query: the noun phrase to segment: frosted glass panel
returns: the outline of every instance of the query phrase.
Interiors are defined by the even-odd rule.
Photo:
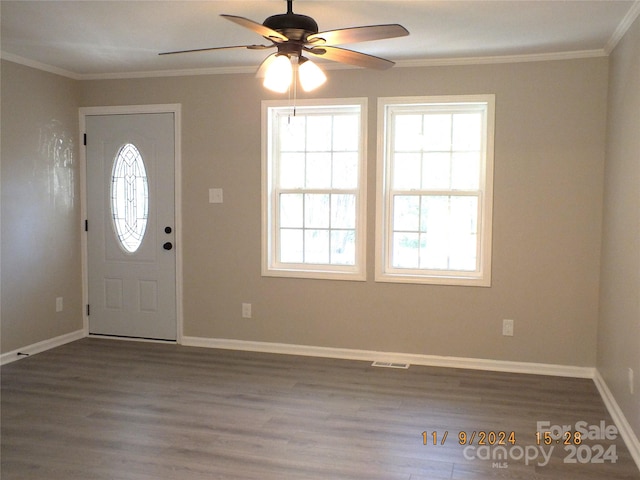
[[[121,247],[128,253],[135,253],[142,243],[146,229],[149,211],[148,184],[147,174],[142,157],[138,149],[132,144],[126,144],[119,151],[114,161],[111,182],[111,212],[116,236]]]

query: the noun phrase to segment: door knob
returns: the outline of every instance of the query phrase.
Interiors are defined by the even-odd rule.
[[[173,246],[171,242],[167,242],[163,244],[163,248],[166,250],[170,250],[174,247]]]

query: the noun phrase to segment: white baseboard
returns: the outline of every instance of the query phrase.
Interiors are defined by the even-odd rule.
[[[623,439],[631,455],[640,470],[640,442],[619,406],[599,371],[596,370],[594,377],[594,382],[597,388]]]
[[[358,360],[371,362],[376,361],[398,363],[408,363],[414,365],[431,366],[517,373],[559,376],[579,378],[594,378],[595,368],[523,362],[518,362],[456,357],[363,350],[261,342],[182,336],[182,344],[186,346],[213,348],[306,356]]]
[[[15,361],[65,344],[85,337],[86,333],[84,329],[75,331],[20,348],[0,355],[0,365],[4,365]]]

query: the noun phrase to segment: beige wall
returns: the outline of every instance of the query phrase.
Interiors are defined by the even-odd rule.
[[[595,365],[607,85],[607,58],[577,60],[431,68],[398,68],[383,72],[359,70],[330,70],[328,82],[317,97],[368,97],[368,281],[352,282],[266,278],[260,276],[260,129],[261,100],[271,98],[252,75],[222,75],[81,82],[81,106],[168,103],[183,104],[183,169],[184,335],[192,336],[398,352],[586,366]],[[373,282],[376,142],[376,100],[382,96],[462,94],[496,93],[496,122],[494,204],[493,283],[492,288],[386,284]],[[208,189],[212,187],[224,188],[224,204],[208,204]],[[501,319],[515,318],[515,337],[501,337]],[[241,302],[253,303],[253,320],[241,319]]]
[[[608,122],[604,199],[603,241],[597,367],[636,434],[640,435],[640,218],[640,21],[638,18],[610,57]],[[633,368],[635,375],[634,390],[636,394],[631,395],[628,384],[628,368]]]
[[[77,148],[78,129],[77,125],[78,87],[75,81],[12,63],[3,61],[1,67],[2,229],[1,272],[2,314],[0,351],[6,352],[82,329],[82,305],[80,239],[80,208]],[[56,297],[63,297],[63,312],[56,313]]]

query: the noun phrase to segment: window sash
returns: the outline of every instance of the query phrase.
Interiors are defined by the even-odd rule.
[[[341,263],[337,261],[331,261],[334,252],[331,247],[333,233],[350,232],[356,233],[358,220],[357,212],[358,190],[312,189],[281,189],[274,192],[274,227],[275,231],[274,246],[274,266],[281,268],[303,268],[307,265],[313,265],[315,269],[329,266],[345,272],[353,270],[356,262],[356,251],[352,263]],[[328,232],[330,245],[327,250],[329,261],[325,262],[306,261],[306,250],[307,234],[311,232]],[[281,254],[282,236],[283,231],[298,231],[302,233],[303,253],[302,251],[303,261],[299,262],[291,261],[283,261]],[[282,198],[286,195],[301,196],[302,218],[299,224],[288,224],[282,220]],[[308,217],[306,209],[309,196],[329,196],[329,203],[327,217],[324,222],[312,222]],[[333,198],[351,195],[354,199],[353,214],[353,222],[346,225],[340,225],[339,221],[334,212]]]
[[[471,198],[477,200],[473,219],[476,227],[470,231],[477,237],[481,236],[480,225],[481,212],[482,208],[481,192],[477,191],[471,192],[464,192],[458,191],[454,193],[447,191],[430,192],[426,191],[392,191],[391,195],[389,213],[390,220],[389,233],[386,239],[387,243],[386,272],[404,275],[419,275],[440,276],[444,275],[465,276],[475,275],[480,269],[479,241],[474,242],[473,256],[475,260],[473,269],[449,268],[440,268],[418,267],[414,268],[395,265],[394,250],[394,239],[397,234],[409,234],[416,235],[423,239],[434,235],[422,224],[412,228],[402,228],[397,226],[394,221],[396,210],[396,204],[395,199],[399,197],[416,197],[421,204],[424,199],[448,199]],[[418,251],[418,264],[423,263],[423,256],[429,252]],[[450,240],[450,231],[445,231],[444,234],[438,232],[434,236],[446,237]],[[447,255],[447,264],[455,263],[451,255]]]

